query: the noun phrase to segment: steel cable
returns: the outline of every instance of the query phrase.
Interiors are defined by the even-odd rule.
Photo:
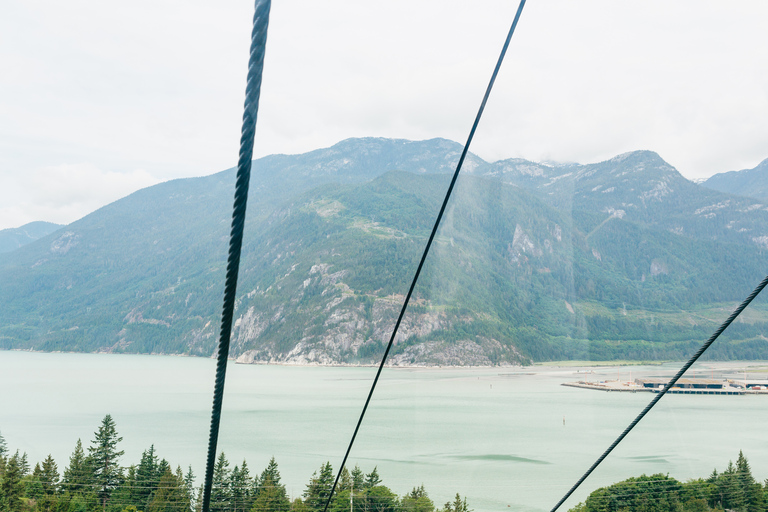
[[[713,334],[681,368],[665,386],[640,413],[570,489],[550,511],[555,512],[599,465],[656,404],[667,392],[713,343],[722,333],[741,313],[762,290],[768,283],[768,275],[762,281],[752,292],[720,326]]]
[[[214,393],[204,488],[202,511],[209,512],[213,472],[215,462],[218,436],[232,324],[246,210],[256,123],[261,84],[271,0],[256,0],[255,5],[241,136],[233,210],[220,333],[218,351]]]
[[[458,161],[457,166],[445,195],[443,202],[436,219],[408,291],[377,371],[370,390],[349,444],[324,507],[323,512],[327,511],[361,425],[373,394],[404,315],[439,226],[473,138],[507,50],[523,9],[526,0],[521,0],[513,21],[505,41],[468,137]]]

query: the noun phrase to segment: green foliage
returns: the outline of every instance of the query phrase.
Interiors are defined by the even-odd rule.
[[[370,489],[374,487],[380,485],[381,479],[378,474],[377,467],[373,467],[375,468],[366,476],[364,484],[364,489]]]
[[[117,450],[117,444],[123,440],[117,433],[115,423],[111,416],[107,414],[96,432],[89,448],[89,457],[93,474],[93,482],[96,486],[97,495],[103,506],[105,506],[110,497],[112,492],[123,480],[122,468],[119,464],[120,457],[125,453],[121,450]]]
[[[133,480],[135,484],[130,494],[130,501],[145,509],[148,507],[151,500],[153,492],[157,487],[162,474],[158,465],[158,460],[153,444],[148,449],[143,452],[139,464],[135,469],[135,476],[133,479],[129,478],[126,480]]]
[[[364,485],[365,477],[363,471],[356,464],[351,472],[352,488],[359,490],[363,489]]]
[[[439,355],[472,342],[483,356],[472,364],[501,364],[553,359],[677,359],[689,354],[692,346],[709,335],[720,319],[698,315],[740,301],[762,276],[766,251],[752,239],[768,227],[768,213],[749,200],[704,189],[688,182],[653,152],[636,152],[603,163],[539,169],[541,173],[528,174],[523,169],[537,164],[508,161],[491,164],[475,159],[476,168],[460,178],[413,297],[406,325],[436,325],[429,333],[411,328],[392,351],[406,362],[445,364]],[[447,183],[444,141],[414,143],[380,140],[374,145],[389,148],[372,158],[366,141],[346,141],[332,151],[262,159],[259,190],[249,204],[236,315],[253,321],[248,328],[235,328],[232,345],[234,356],[251,350],[258,361],[282,360],[301,342],[308,352],[321,350],[334,361],[370,363],[382,355],[386,328],[411,278]],[[219,302],[211,299],[221,292],[233,172],[228,171],[210,177],[164,183],[138,192],[0,258],[0,348],[210,355],[215,346]],[[758,320],[734,324],[707,356],[718,359],[768,358],[768,344],[760,337],[768,326],[765,300],[757,299]],[[331,350],[323,341],[344,325],[350,342]],[[431,341],[436,357],[412,349]]]
[[[229,468],[229,463],[224,453],[225,452],[221,452],[215,463],[212,478],[212,482],[210,502],[210,510],[214,512],[224,512],[228,511],[231,505],[232,494],[231,483],[231,472]]]
[[[2,478],[0,482],[0,497],[2,497],[2,509],[11,512],[20,512],[23,508],[22,496],[24,495],[24,485],[22,481],[24,475],[22,469],[21,457],[17,450],[16,453],[8,459],[4,466]]]
[[[746,457],[740,451],[736,466],[730,461],[725,471],[718,473],[715,469],[708,479],[698,479],[683,483],[663,474],[636,477],[593,491],[585,502],[573,508],[570,512],[617,512],[627,510],[642,512],[706,512],[718,510],[733,510],[743,512],[762,512],[766,511],[765,490],[762,485],[754,480]]]
[[[330,462],[327,462],[320,467],[319,474],[317,472],[313,473],[312,477],[303,494],[305,504],[313,511],[322,511],[329,496],[334,480],[334,475]]]
[[[191,508],[189,497],[184,488],[184,482],[170,471],[166,469],[159,482],[158,487],[146,512],[189,512]]]
[[[99,493],[104,487],[97,480],[99,467],[94,461],[100,460],[98,451],[111,452],[110,461],[118,461],[117,443],[121,441],[113,419],[107,414],[96,433],[90,455],[86,455],[79,439],[60,480],[57,464],[50,455],[36,464],[31,474],[24,475],[25,456],[17,451],[12,457],[0,460],[0,511],[14,512],[188,512],[201,510],[202,488],[194,488],[194,474],[190,466],[186,476],[179,465],[173,472],[167,460],[159,458],[153,445],[143,452],[139,463],[126,468],[116,467],[116,473],[122,477],[110,490],[109,498],[105,501]],[[222,451],[215,462],[210,509],[222,512],[315,512],[324,508],[335,477],[330,461],[325,463],[312,476],[301,498],[290,500],[274,456],[257,477],[251,478],[247,460],[231,469],[226,456]],[[422,484],[400,498],[383,483],[376,466],[367,475],[356,465],[352,471],[344,471],[328,510],[335,512],[387,512],[435,512],[435,507]],[[457,501],[447,504],[446,512],[470,512],[466,500],[457,496]],[[742,468],[747,462],[739,460]]]
[[[285,486],[281,483],[281,479],[278,467],[274,457],[272,457],[266,467],[258,478],[254,479],[253,503],[251,510],[255,512],[268,512],[272,511],[281,512],[288,511],[291,507],[291,503],[288,498]]]
[[[466,498],[462,500],[461,496],[457,493],[453,502],[448,502],[444,504],[443,512],[473,512],[468,506]]]
[[[365,497],[366,509],[376,512],[395,512],[399,506],[399,502],[396,494],[393,493],[388,487],[381,485],[376,485],[365,490]]]
[[[93,461],[85,455],[80,438],[78,439],[75,449],[70,457],[69,464],[65,469],[63,475],[62,489],[71,494],[86,492],[91,489],[91,485],[94,481],[93,476],[94,470],[93,465]]]
[[[288,499],[285,487],[279,483],[279,473],[275,479],[272,471],[266,474],[263,473],[260,479],[260,489],[251,509],[252,512],[287,512],[291,507],[290,499]],[[270,464],[274,462],[273,458]],[[276,470],[276,464],[274,469]]]
[[[415,488],[401,499],[401,509],[405,512],[432,512],[434,509],[434,504],[428,495],[422,483],[420,487]]]
[[[250,475],[245,459],[239,468],[236,464],[230,475],[230,481],[229,485],[231,494],[230,509],[233,512],[248,511],[251,507],[252,499],[251,492],[251,488],[253,484],[253,480]]]

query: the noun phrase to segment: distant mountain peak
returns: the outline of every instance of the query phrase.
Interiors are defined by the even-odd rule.
[[[0,253],[10,252],[47,235],[56,230],[62,227],[62,225],[40,221],[34,221],[26,224],[17,228],[12,228],[0,230]]]
[[[749,197],[761,200],[768,200],[768,158],[766,158],[755,167],[751,169],[746,169],[739,171],[732,171],[715,174],[703,182],[701,186],[722,192]]]
[[[596,164],[551,165],[515,157],[490,164],[468,153],[463,177],[437,236],[434,249],[390,357],[393,364],[462,365],[514,364],[540,358],[674,358],[709,326],[700,308],[738,299],[738,292],[764,271],[763,249],[768,246],[768,210],[763,203],[710,191],[688,182],[653,151],[633,151]],[[230,354],[242,362],[285,362],[297,364],[370,363],[380,355],[422,247],[463,146],[447,139],[420,141],[369,137],[343,140],[334,146],[297,155],[272,155],[255,161]],[[170,181],[138,191],[20,249],[0,256],[0,349],[73,350],[112,352],[212,354],[217,340],[218,296],[225,268],[234,169],[205,177]],[[768,354],[761,321],[737,334],[747,341],[724,349],[757,358]],[[680,311],[684,306],[696,309],[695,317]]]
[[[644,159],[663,160],[656,152],[649,150],[635,150],[620,154],[608,160],[614,162],[620,162],[632,158]]]

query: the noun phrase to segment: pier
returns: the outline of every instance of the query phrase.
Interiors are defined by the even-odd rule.
[[[757,394],[768,395],[768,387],[766,383],[754,381],[740,381],[729,379],[682,378],[667,392],[673,394],[720,395],[736,395]],[[669,379],[657,378],[640,378],[628,381],[617,380],[586,381],[568,382],[561,384],[565,386],[611,392],[646,392],[659,393],[669,381]]]

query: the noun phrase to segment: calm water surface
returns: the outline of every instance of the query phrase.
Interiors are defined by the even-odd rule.
[[[367,473],[376,465],[384,482],[400,495],[423,483],[436,504],[445,503],[459,491],[476,511],[511,510],[548,511],[652,397],[649,393],[609,393],[564,387],[559,384],[584,378],[577,368],[531,368],[475,369],[385,369],[350,459]],[[215,363],[208,359],[156,356],[25,353],[0,350],[0,429],[10,448],[27,452],[33,463],[52,453],[62,472],[79,437],[87,446],[105,413],[112,413],[123,441],[124,464],[138,463],[141,452],[154,442],[158,455],[185,468],[190,464],[201,482],[204,469]],[[298,367],[230,364],[228,371],[219,446],[233,465],[246,458],[252,473],[259,472],[274,455],[290,494],[299,497],[313,472],[326,460],[338,468],[373,377],[374,368]],[[597,487],[639,474],[666,473],[679,479],[708,476],[716,466],[719,471],[743,449],[758,480],[768,479],[768,396],[669,396],[634,430],[564,507],[572,507]],[[594,369],[591,380],[642,375],[670,376],[676,368],[672,365],[645,367]],[[710,365],[698,369],[710,373]]]

